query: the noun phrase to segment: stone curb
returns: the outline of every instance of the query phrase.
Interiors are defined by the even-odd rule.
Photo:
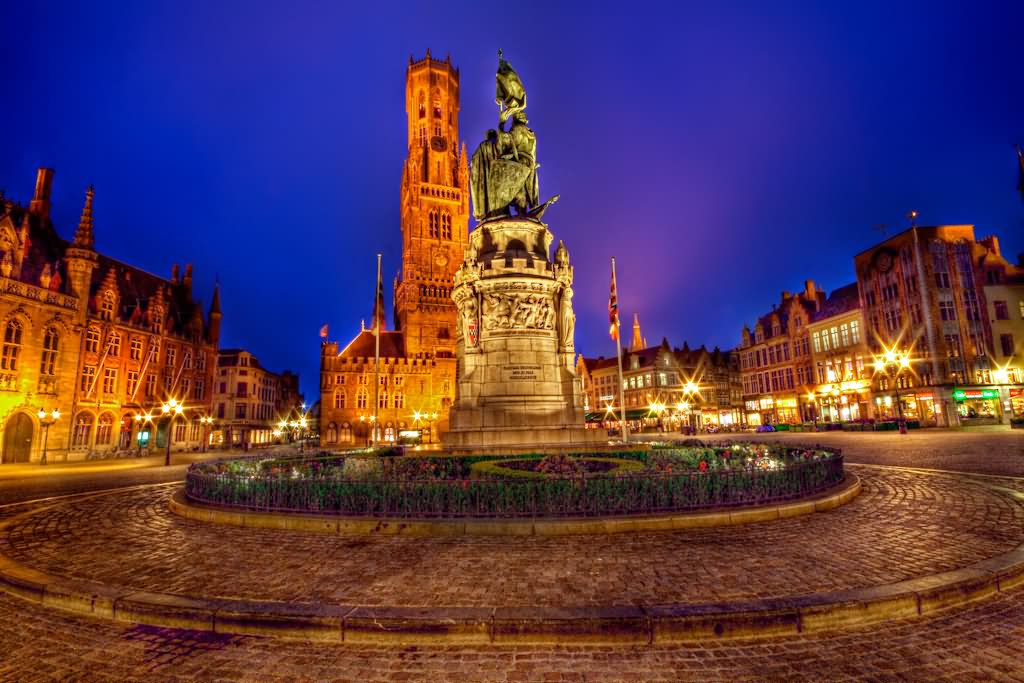
[[[538,520],[526,519],[428,520],[354,518],[326,515],[262,512],[217,507],[188,501],[182,488],[175,493],[169,503],[170,510],[177,515],[196,521],[262,529],[278,529],[342,535],[400,535],[418,537],[487,536],[548,536],[610,534],[726,526],[784,519],[833,509],[853,500],[861,491],[861,480],[848,472],[842,481],[830,490],[807,499],[764,506],[691,513],[619,517]]]
[[[345,643],[410,644],[464,644],[487,645],[530,644],[638,645],[794,635],[925,616],[966,605],[1024,585],[1024,546],[960,569],[881,586],[773,599],[721,603],[585,607],[433,608],[330,605],[200,598],[146,592],[47,575],[0,555],[0,590],[39,604],[117,621],[214,632]],[[993,488],[1024,502],[1024,494],[999,487]],[[31,511],[0,524],[2,530]]]

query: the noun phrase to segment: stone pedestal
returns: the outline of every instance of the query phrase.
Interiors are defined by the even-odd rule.
[[[510,452],[554,447],[583,448],[606,440],[600,430],[586,430],[582,396],[575,370],[574,332],[575,318],[572,307],[572,269],[565,246],[560,242],[553,261],[548,256],[553,238],[544,223],[523,216],[487,220],[472,232],[464,263],[456,276],[452,297],[458,309],[456,397],[450,413],[450,431],[444,435],[444,446],[454,451],[500,450]]]

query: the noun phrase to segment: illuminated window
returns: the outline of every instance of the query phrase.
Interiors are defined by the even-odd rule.
[[[56,374],[57,358],[59,339],[57,331],[53,328],[48,328],[44,338],[43,350],[41,358],[40,373],[45,376],[52,376]]]
[[[146,377],[146,387],[145,385],[146,396],[151,398],[155,396],[156,392],[156,377],[155,373],[148,373]]]
[[[344,409],[346,406],[346,396],[344,391],[339,389],[335,391],[334,396],[334,409]]]
[[[16,371],[21,348],[22,334],[22,328],[20,322],[13,320],[7,324],[2,353],[2,359],[0,359],[0,369],[11,371]]]
[[[96,366],[84,366],[82,370],[80,385],[80,389],[82,392],[86,392],[90,390],[94,381],[96,374]]]
[[[142,340],[138,338],[132,338],[130,341],[130,347],[129,356],[131,360],[141,360]]]
[[[100,333],[98,329],[94,328],[89,328],[86,333],[85,344],[85,348],[86,352],[94,353],[98,352],[100,339]]]
[[[440,220],[438,212],[434,209],[430,210],[428,215],[429,227],[429,236],[435,238],[440,237]]]
[[[112,321],[114,317],[115,303],[115,294],[109,290],[104,293],[100,306],[100,318],[107,321]]]
[[[76,419],[73,434],[72,447],[78,447],[87,446],[89,445],[93,424],[93,416],[89,413],[80,413]]]
[[[399,409],[404,409],[405,405],[404,398],[404,394],[401,392],[396,392],[394,396],[394,408]]]
[[[117,357],[120,355],[121,343],[121,336],[117,333],[112,333],[108,342],[108,354],[112,357]]]
[[[117,378],[117,368],[104,368],[103,385],[102,389],[104,394],[111,395],[115,393]]]
[[[110,413],[106,413],[100,417],[96,433],[96,445],[106,445],[111,442],[113,423],[113,418]]]
[[[451,229],[451,216],[447,211],[442,213],[441,218],[441,237],[444,239],[451,239],[452,234]]]
[[[137,389],[139,373],[134,371],[129,371],[127,374],[127,394],[129,398],[133,397],[135,394]]]
[[[357,394],[357,408],[362,409],[366,409],[368,405],[368,391],[364,388],[360,388]]]

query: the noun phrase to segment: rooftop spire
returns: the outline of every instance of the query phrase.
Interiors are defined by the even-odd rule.
[[[87,190],[85,203],[81,215],[79,225],[74,238],[74,245],[81,248],[88,249],[94,249],[94,234],[93,229],[92,206],[94,194],[94,189],[91,184]]]
[[[646,340],[642,337],[638,314],[634,313],[634,317],[630,347],[630,351],[638,351],[646,347]]]
[[[222,315],[219,288],[219,283],[215,284],[212,300],[209,311],[209,315]]]

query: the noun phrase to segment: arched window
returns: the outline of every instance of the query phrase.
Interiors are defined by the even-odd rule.
[[[384,440],[391,442],[395,441],[395,429],[393,423],[389,422],[386,426],[384,432]]]
[[[420,91],[418,98],[418,118],[425,118],[426,112],[424,94]]]
[[[340,435],[340,441],[343,443],[351,443],[353,440],[353,431],[351,426],[349,422],[344,422],[341,428]]]
[[[344,390],[339,389],[334,392],[334,408],[339,409],[344,409],[346,406],[346,396]]]
[[[86,352],[96,353],[99,349],[100,337],[100,331],[96,328],[91,327],[86,331],[85,348]]]
[[[74,426],[72,447],[84,447],[89,445],[94,419],[91,413],[84,412],[79,414],[76,418]]]
[[[368,391],[364,388],[360,388],[357,393],[357,408],[362,409],[366,409],[368,405]]]
[[[109,290],[104,293],[100,306],[100,318],[107,321],[112,321],[114,317],[115,303],[115,294]]]
[[[439,229],[439,216],[437,210],[430,210],[428,215],[429,221],[429,236],[434,238],[439,237],[440,232]]]
[[[451,215],[446,211],[441,214],[441,237],[444,239],[451,239],[452,234],[451,231]]]
[[[8,371],[16,371],[21,348],[22,334],[22,327],[20,322],[16,320],[11,320],[6,327],[2,352],[2,357],[0,357],[0,369]]]
[[[52,376],[56,374],[57,356],[59,341],[59,336],[57,330],[53,328],[48,328],[45,333],[40,368],[40,374],[44,376]]]
[[[328,427],[326,434],[326,442],[332,444],[337,442],[338,438],[337,428],[334,422],[331,422]]]
[[[105,413],[100,418],[97,429],[96,436],[96,445],[107,445],[111,442],[113,423],[114,422],[113,417],[110,413]]]
[[[433,114],[434,118],[442,118],[441,102],[439,98],[435,98],[433,104]]]

